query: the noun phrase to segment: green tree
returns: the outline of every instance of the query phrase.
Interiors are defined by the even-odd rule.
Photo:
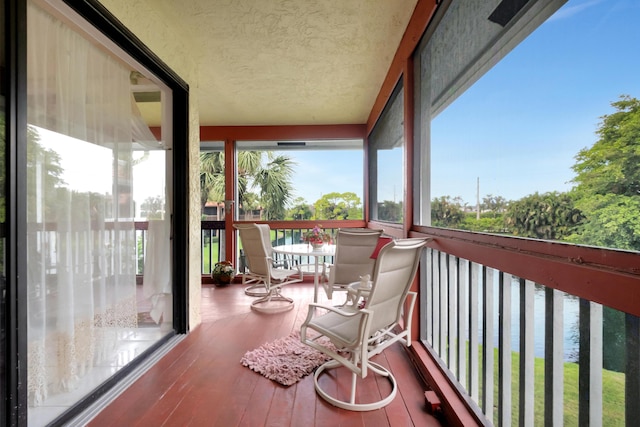
[[[336,192],[332,192],[324,195],[315,202],[315,219],[358,219],[362,218],[362,206],[360,198],[355,193],[351,192],[340,193]]]
[[[293,207],[289,210],[287,215],[287,219],[294,220],[308,220],[313,218],[313,212],[310,206],[303,197],[297,197],[293,202]]]
[[[263,208],[265,219],[280,219],[284,218],[286,206],[290,200],[292,192],[292,176],[294,163],[288,156],[276,155],[272,152],[252,151],[240,151],[237,156],[238,190],[240,207],[246,211],[261,207]],[[225,179],[224,154],[220,152],[205,152],[200,155],[201,206],[203,209],[207,201],[222,202],[225,198]],[[257,190],[257,194],[250,191]]]
[[[585,194],[615,194],[635,197],[640,196],[640,101],[625,95],[618,101],[611,104],[617,111],[612,114],[603,116],[600,126],[596,133],[601,138],[591,147],[580,150],[576,157],[576,162],[572,169],[578,174],[573,181],[578,184],[576,190]]]
[[[575,232],[584,219],[582,212],[574,206],[574,201],[568,193],[550,192],[542,194],[536,193],[510,203],[505,216],[505,222],[514,235],[532,238],[551,240],[562,240],[571,235]]]
[[[640,250],[640,103],[638,99],[623,95],[619,100],[611,104],[616,112],[603,116],[596,134],[600,137],[591,147],[582,149],[577,155],[573,169],[576,175],[573,181],[577,184],[573,191],[576,198],[576,205],[586,214],[586,219],[579,232],[571,236],[569,240],[576,243],[630,250]],[[604,347],[603,362],[605,369],[623,372],[624,367],[626,340],[624,314],[608,307],[604,307],[603,314],[604,318],[603,327]]]
[[[250,212],[255,210],[259,210],[261,206],[258,195],[254,193],[245,191],[243,194],[242,200],[240,204],[240,212],[245,213]]]
[[[577,205],[586,215],[586,221],[579,233],[571,237],[571,242],[622,249],[640,250],[640,100],[624,95],[618,101],[611,104],[617,110],[612,114],[603,116],[599,128],[596,132],[599,138],[592,147],[583,149],[578,153],[573,169],[577,174],[573,181],[577,184],[574,190]]]
[[[463,208],[463,203],[460,197],[453,198],[450,196],[442,196],[432,200],[431,205],[431,215],[432,225],[436,227],[454,228],[458,228],[465,216]]]
[[[256,151],[241,151],[237,153],[237,175],[238,193],[240,204],[245,210],[257,208],[260,204],[257,195],[253,193],[249,193],[248,189],[262,163],[262,152]]]
[[[640,197],[635,197],[612,194],[606,195],[593,195],[579,199],[576,204],[587,216],[584,224],[579,231],[567,239],[573,243],[612,248],[632,250],[640,250]]]
[[[494,217],[495,217],[504,212],[508,204],[507,200],[501,196],[496,196],[489,194],[483,198],[480,206],[483,211],[488,211],[492,213]]]
[[[403,204],[395,201],[386,200],[378,204],[378,219],[384,221],[399,223],[403,221]]]
[[[255,172],[253,187],[259,188],[260,193],[260,198],[263,209],[265,220],[271,220],[284,219],[286,212],[286,206],[291,200],[293,191],[292,178],[294,163],[290,157],[282,155],[276,155],[272,152],[267,152],[267,161],[263,167],[262,163]]]
[[[225,182],[224,159],[224,153],[218,152],[202,152],[200,155],[200,183],[201,195],[200,199],[201,205],[201,212],[203,212],[207,201],[222,202],[225,196]]]
[[[482,213],[480,219],[476,219],[476,213],[470,214],[466,213],[462,222],[458,225],[459,229],[472,231],[494,233],[505,233],[504,216],[501,214],[496,214],[492,212]]]

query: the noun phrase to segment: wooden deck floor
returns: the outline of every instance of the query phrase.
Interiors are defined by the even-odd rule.
[[[311,374],[290,387],[282,386],[241,365],[240,360],[245,352],[297,330],[307,314],[307,305],[313,298],[313,284],[301,284],[287,286],[282,293],[296,300],[295,309],[285,313],[268,315],[252,312],[249,307],[252,298],[244,295],[241,284],[218,288],[211,285],[202,285],[202,323],[152,368],[92,420],[91,426],[306,426],[441,426],[440,422],[426,412],[424,401],[424,387],[400,344],[395,344],[373,360],[391,368],[399,384],[399,392],[391,404],[381,409],[362,413],[343,410],[332,406],[316,395]],[[370,375],[359,389],[359,395],[375,394],[389,383]]]

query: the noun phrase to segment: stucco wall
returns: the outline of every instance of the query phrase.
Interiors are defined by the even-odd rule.
[[[189,42],[180,31],[175,30],[170,17],[166,17],[153,0],[100,0],[102,4],[114,15],[152,51],[186,82],[191,89],[197,86],[197,65],[189,56],[185,46],[189,46]],[[200,213],[199,190],[199,115],[196,96],[195,92],[190,92],[189,119],[189,160],[191,166],[189,176],[189,282],[189,322],[191,330],[201,322],[200,305],[201,298],[200,253]]]

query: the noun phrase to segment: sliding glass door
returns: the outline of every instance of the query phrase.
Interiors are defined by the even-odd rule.
[[[161,131],[171,127],[171,115],[167,114],[171,91],[150,72],[91,31],[84,31],[87,25],[73,12],[51,7],[45,2],[31,1],[27,11],[27,227],[27,337],[28,417],[30,426],[49,423],[166,336],[174,332],[170,227],[171,207],[171,137]]]

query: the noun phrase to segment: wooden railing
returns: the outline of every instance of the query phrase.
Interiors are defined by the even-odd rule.
[[[224,259],[226,235],[225,221],[201,221],[201,273],[204,278],[209,276],[212,268],[218,262]],[[302,234],[317,225],[319,221],[281,221],[270,223],[274,238],[271,245],[279,245],[300,243]],[[135,221],[136,235],[136,274],[141,278],[144,273],[144,260],[147,238],[148,221]],[[323,228],[333,234],[339,227],[364,227],[364,221],[322,221]],[[233,260],[235,266],[241,264],[241,253],[238,253],[238,259]],[[303,259],[298,261],[305,263]]]
[[[429,356],[442,371],[444,380],[432,376],[431,380],[442,385],[441,392],[445,400],[461,394],[479,420],[485,419],[496,425],[634,425],[640,417],[640,408],[637,398],[640,393],[640,254],[636,253],[422,227],[411,234],[435,237],[424,256],[421,272],[420,338]],[[619,356],[607,357],[617,344],[621,344],[623,361],[619,364]],[[603,329],[612,335],[603,336]],[[455,392],[447,391],[450,384]]]
[[[358,220],[344,221],[333,220],[329,221],[277,221],[269,222],[273,235],[272,246],[280,245],[300,243],[302,234],[320,223],[324,229],[331,233],[335,234],[336,230],[341,227],[364,227],[364,221]],[[201,248],[202,251],[201,272],[203,279],[210,275],[211,269],[216,263],[224,259],[226,233],[224,221],[202,221]],[[240,249],[232,262],[241,270],[243,263]],[[296,260],[302,264],[308,263],[308,260]]]

